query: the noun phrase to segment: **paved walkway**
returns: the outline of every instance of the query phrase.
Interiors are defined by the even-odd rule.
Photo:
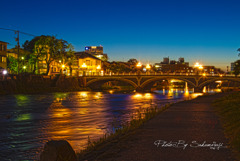
[[[234,161],[231,151],[227,148],[222,147],[217,150],[217,146],[207,147],[199,147],[201,146],[196,144],[203,144],[206,140],[205,144],[213,144],[213,142],[219,143],[223,143],[223,146],[227,146],[227,141],[223,134],[223,130],[211,104],[214,99],[224,96],[223,94],[200,97],[194,100],[181,102],[173,105],[166,111],[157,116],[148,122],[142,127],[136,131],[135,135],[131,135],[126,139],[122,140],[112,144],[103,154],[97,157],[97,160],[108,160],[131,161],[129,160],[138,161],[210,161]],[[162,143],[166,140],[166,144]],[[185,145],[182,143],[185,142]]]

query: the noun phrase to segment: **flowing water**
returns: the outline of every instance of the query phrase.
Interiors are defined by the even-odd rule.
[[[114,128],[125,122],[130,120],[132,112],[140,108],[146,108],[153,105],[160,106],[170,102],[176,102],[182,100],[196,97],[202,94],[193,93],[190,91],[182,89],[172,89],[170,90],[165,90],[157,91],[156,95],[152,93],[114,94],[113,90],[108,93],[98,92],[82,92],[60,93],[29,95],[12,95],[0,96],[0,160],[37,160],[44,145],[48,140],[55,139],[64,139],[68,141],[77,152],[86,147],[89,136],[91,140],[97,139],[105,134],[114,130]]]

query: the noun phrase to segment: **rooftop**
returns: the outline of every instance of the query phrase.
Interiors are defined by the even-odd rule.
[[[76,52],[75,55],[80,58],[87,58],[87,57],[99,60],[102,60],[86,52]]]

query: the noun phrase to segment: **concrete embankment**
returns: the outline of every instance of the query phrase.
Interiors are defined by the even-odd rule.
[[[223,129],[211,103],[216,99],[228,95],[225,93],[221,93],[219,94],[199,97],[193,100],[180,102],[173,105],[168,109],[147,122],[133,133],[124,138],[119,140],[117,139],[107,143],[107,146],[102,146],[102,148],[96,150],[82,158],[79,159],[84,160],[107,160],[126,161],[130,160],[143,161],[151,160],[153,161],[157,160],[166,161],[181,161],[179,160],[190,161],[235,161],[234,156],[228,146],[228,142],[223,133]]]
[[[36,75],[17,75],[19,76],[8,77],[11,79],[7,79],[0,81],[0,94],[32,94],[36,93],[57,92],[67,92],[72,91],[83,90],[82,86],[81,88],[80,86],[81,82],[80,81],[82,80],[73,77],[59,76],[52,77],[48,76]]]

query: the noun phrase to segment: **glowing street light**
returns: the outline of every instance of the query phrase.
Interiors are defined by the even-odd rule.
[[[196,68],[198,68],[200,65],[197,61],[194,66]]]
[[[137,75],[140,75],[140,69],[142,66],[142,65],[139,61],[138,64],[135,66],[138,68]]]
[[[146,69],[151,69],[151,67],[148,63],[146,66]]]
[[[101,69],[101,66],[99,65],[98,64],[97,69]]]
[[[21,57],[22,60],[24,60],[24,57]]]
[[[206,73],[203,73],[204,78],[206,75]]]
[[[142,65],[139,61],[137,65],[135,65],[139,68],[143,66]]]
[[[6,75],[7,74],[7,70],[3,70],[3,75]]]
[[[81,67],[83,68],[87,68],[87,66],[84,62]]]
[[[221,74],[218,76],[222,77],[224,75]]]
[[[26,69],[26,66],[23,66],[23,69]]]
[[[87,66],[84,62],[81,67],[83,68],[83,76],[87,75],[86,74],[85,69],[87,69]]]
[[[65,65],[63,63],[62,68],[65,68]]]

